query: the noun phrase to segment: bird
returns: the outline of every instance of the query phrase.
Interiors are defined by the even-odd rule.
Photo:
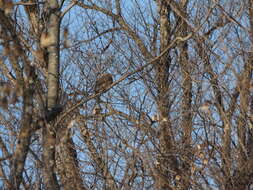
[[[108,73],[104,73],[106,74],[101,74],[96,80],[94,88],[94,93],[97,94],[103,92],[105,92],[110,89],[106,89],[113,83],[113,79],[112,74]],[[99,96],[95,99],[97,99],[97,103],[101,102],[100,101],[100,96]]]
[[[100,96],[101,94],[98,93],[104,93],[105,93],[113,82],[113,78],[112,74],[108,73],[103,73],[105,74],[98,75],[97,79],[96,80],[94,88],[94,92],[96,96],[96,103],[94,108],[93,109],[93,113],[94,115],[98,115],[102,112],[102,108],[100,104],[101,103]]]
[[[107,89],[113,82],[113,78],[111,74],[110,73],[106,73],[101,75],[97,78],[95,85],[95,88],[94,89],[95,93],[99,93]]]

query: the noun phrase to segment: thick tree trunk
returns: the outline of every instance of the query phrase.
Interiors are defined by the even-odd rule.
[[[20,185],[22,181],[22,176],[26,159],[28,153],[32,132],[32,127],[33,119],[32,121],[33,111],[33,91],[32,87],[28,87],[28,89],[24,89],[24,93],[23,98],[24,100],[23,105],[23,109],[22,122],[21,129],[19,133],[17,145],[16,150],[13,157],[13,166],[11,173],[13,188],[18,190]]]
[[[84,186],[80,172],[80,169],[78,161],[76,148],[74,143],[71,137],[71,132],[70,128],[73,126],[72,122],[70,122],[68,127],[63,128],[65,129],[58,130],[57,139],[56,151],[57,155],[56,161],[57,169],[58,172],[60,177],[61,183],[62,184],[64,189],[65,189],[86,190],[85,186]]]
[[[182,165],[182,170],[180,176],[182,179],[180,182],[180,189],[185,190],[189,189],[190,187],[190,183],[191,175],[190,168],[191,162],[193,158],[192,149],[192,93],[192,80],[191,73],[192,71],[191,64],[188,59],[188,46],[187,42],[182,42],[179,46],[179,52],[180,56],[179,63],[181,68],[182,78],[182,87],[183,91],[181,108],[182,112],[182,119],[183,137],[182,141],[184,149],[185,158]],[[187,24],[183,19],[179,18],[179,26],[181,26],[178,33],[182,36],[187,36],[188,32],[188,28]],[[186,4],[180,4],[181,10],[184,11],[185,16],[186,14],[187,6],[187,2],[184,3]]]
[[[57,131],[54,125],[54,120],[58,113],[54,114],[53,112],[58,105],[59,77],[59,38],[60,22],[61,22],[60,18],[60,14],[58,2],[55,0],[49,0],[45,3],[48,5],[49,18],[48,19],[47,27],[46,35],[49,41],[47,45],[48,55],[48,75],[47,82],[48,86],[47,101],[47,111],[46,115],[48,115],[46,118],[48,122],[43,129],[43,153],[44,169],[43,173],[45,186],[47,190],[55,190],[59,189],[59,187],[55,171],[56,166],[55,159],[56,130]]]
[[[169,84],[168,79],[169,75],[170,61],[169,52],[167,52],[160,60],[158,64],[155,65],[156,77],[156,83],[158,91],[158,97],[157,108],[159,112],[159,117],[160,123],[159,127],[160,133],[160,138],[159,136],[160,143],[159,147],[161,155],[158,156],[158,160],[159,166],[157,169],[158,174],[155,179],[156,183],[156,188],[162,190],[168,189],[172,189],[171,182],[173,180],[173,176],[177,173],[177,162],[174,156],[172,137],[171,126],[169,118],[170,104],[169,96],[170,92]],[[160,53],[169,45],[170,41],[170,33],[169,12],[169,6],[163,1],[157,1],[158,8],[160,16]]]
[[[251,84],[253,68],[253,55],[252,51],[250,51],[249,57],[244,66],[243,70],[238,86],[240,97],[240,111],[241,113],[238,119],[237,124],[237,128],[239,144],[238,143],[239,148],[238,159],[238,164],[236,172],[233,178],[235,189],[246,189],[251,182],[252,184],[253,173],[252,171],[253,163],[252,159],[253,155],[253,131],[251,127],[247,130],[246,126],[252,124],[253,119],[251,118],[253,113],[253,102],[251,93],[250,89],[252,84]],[[253,7],[252,0],[248,1],[249,6],[248,11],[250,22],[250,33],[249,33],[251,44],[251,50],[253,49]],[[250,119],[244,119],[248,117]]]
[[[13,47],[20,55],[14,54],[10,54],[9,58],[14,69],[15,67],[16,81],[16,85],[21,88],[23,93],[22,95],[23,99],[22,116],[21,126],[17,142],[16,149],[13,154],[12,163],[11,174],[10,174],[12,189],[19,189],[22,181],[22,176],[26,159],[28,152],[31,137],[33,128],[32,126],[33,122],[33,104],[34,86],[35,74],[34,67],[31,66],[20,43],[19,37],[16,34],[14,23],[11,18],[6,16],[2,10],[0,10],[0,16],[1,20],[0,23],[4,30],[6,32],[6,39],[12,39],[13,45],[12,49]],[[22,70],[19,65],[17,60],[19,55],[22,61],[23,61],[25,70],[25,74],[28,78],[24,81]]]

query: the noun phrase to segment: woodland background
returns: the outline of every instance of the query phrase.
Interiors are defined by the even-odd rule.
[[[253,59],[253,0],[244,0],[93,0],[26,0],[20,1],[0,0],[0,156],[0,185],[2,189],[39,189],[56,190],[120,189],[195,190],[248,190],[253,188],[253,97],[252,63]],[[109,72],[115,81],[98,94],[94,94],[94,86],[98,77]],[[101,101],[98,110],[95,99],[100,96]]]

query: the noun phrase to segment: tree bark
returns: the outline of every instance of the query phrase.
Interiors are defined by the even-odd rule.
[[[170,100],[169,96],[170,94],[169,81],[168,83],[170,64],[171,60],[170,59],[169,52],[167,52],[160,60],[158,64],[155,65],[156,78],[155,82],[158,90],[157,107],[159,114],[160,121],[159,126],[160,135],[159,139],[160,143],[159,146],[160,154],[157,159],[159,163],[159,167],[157,169],[158,174],[155,179],[156,183],[156,188],[162,190],[168,189],[172,189],[172,185],[171,181],[173,180],[173,176],[177,173],[177,162],[174,156],[173,136],[172,136],[170,120],[169,114],[170,108]],[[170,9],[168,5],[163,1],[158,0],[157,3],[160,18],[159,23],[160,21],[160,53],[169,45],[170,41],[170,30],[169,15]]]
[[[55,171],[56,166],[55,159],[56,132],[57,130],[54,125],[54,120],[57,114],[53,114],[53,111],[58,105],[59,77],[59,37],[60,23],[61,23],[59,7],[57,0],[48,0],[46,2],[49,15],[47,26],[47,31],[45,31],[50,39],[50,44],[47,48],[48,54],[48,69],[47,84],[48,88],[47,97],[47,109],[46,111],[49,116],[48,117],[47,123],[43,129],[43,153],[44,169],[43,173],[45,186],[47,190],[54,190],[59,189],[59,185],[57,179]]]
[[[69,127],[67,127],[59,131],[57,136],[58,142],[56,148],[57,158],[56,163],[57,161],[57,170],[59,174],[61,180],[61,184],[62,184],[64,189],[65,189],[86,190],[81,177],[79,164],[78,161],[76,148],[74,143],[72,139],[71,138],[71,132]],[[71,121],[69,125],[72,125]]]
[[[192,94],[192,76],[191,78],[192,72],[191,64],[189,61],[188,50],[188,46],[187,42],[183,42],[179,44],[179,62],[181,69],[182,77],[183,75],[182,82],[182,87],[183,91],[181,108],[182,112],[182,119],[183,137],[182,141],[184,149],[185,158],[183,159],[182,170],[180,176],[182,179],[180,182],[180,189],[185,190],[189,189],[190,187],[190,175],[191,177],[190,166],[193,158],[192,149]],[[188,28],[187,24],[184,20],[179,17],[178,25],[181,26],[178,33],[182,36],[187,36],[188,32]],[[187,0],[184,4],[182,1],[179,6],[186,16],[187,4]]]
[[[31,137],[33,129],[32,125],[33,123],[33,105],[34,85],[34,81],[36,78],[34,70],[34,67],[31,66],[20,43],[20,41],[15,29],[14,23],[11,18],[6,16],[2,10],[0,10],[0,15],[1,19],[0,23],[5,30],[2,31],[6,31],[10,32],[5,34],[7,39],[12,39],[13,44],[13,48],[18,52],[24,64],[26,78],[28,79],[24,80],[22,70],[18,63],[18,59],[17,55],[13,54],[8,55],[11,63],[15,69],[16,79],[16,86],[22,89],[23,94],[22,95],[23,99],[22,116],[21,126],[20,131],[18,137],[16,148],[13,154],[11,172],[10,177],[11,179],[12,189],[19,189],[20,185],[22,181],[22,176],[26,159],[28,152]]]

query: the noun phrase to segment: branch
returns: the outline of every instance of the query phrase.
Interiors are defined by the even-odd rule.
[[[121,9],[120,4],[120,0],[115,0],[116,9],[117,13],[117,15],[121,15]]]
[[[134,71],[127,73],[124,75],[118,80],[113,83],[108,87],[99,93],[95,94],[89,96],[83,100],[81,100],[70,108],[60,116],[59,117],[55,123],[55,126],[57,126],[68,114],[72,112],[80,106],[92,99],[93,99],[99,96],[110,89],[126,79],[127,78],[141,71],[150,65],[158,63],[158,61],[163,55],[167,53],[167,51],[171,49],[177,42],[182,42],[187,40],[192,37],[192,33],[191,33],[185,37],[176,37],[161,53],[161,54],[154,58],[143,66],[141,66]]]
[[[65,10],[64,9],[60,16],[61,20],[67,12],[71,10],[70,9],[74,7],[77,3],[78,2],[75,1],[71,2]]]
[[[122,29],[121,27],[115,27],[117,28],[112,28],[104,31],[100,33],[96,36],[95,36],[90,39],[80,41],[76,44],[74,45],[78,45],[82,43],[87,43],[92,41],[96,39],[97,38],[98,38],[103,35],[110,32],[118,31]]]

